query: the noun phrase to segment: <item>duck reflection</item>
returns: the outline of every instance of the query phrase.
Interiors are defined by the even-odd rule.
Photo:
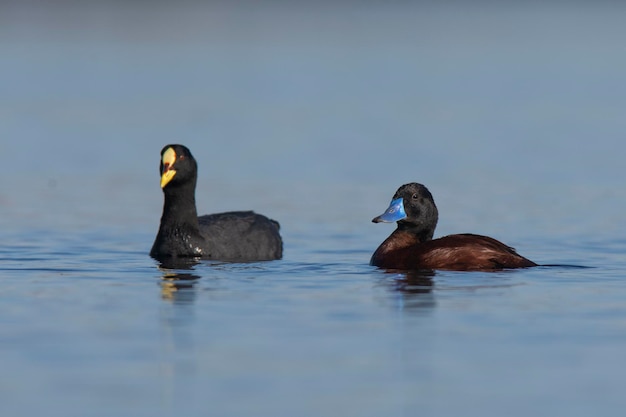
[[[382,284],[387,287],[392,294],[394,303],[398,308],[405,309],[427,309],[432,308],[437,304],[432,291],[434,283],[433,279],[436,274],[434,270],[421,270],[409,271],[387,270]]]
[[[193,259],[173,259],[161,260],[158,269],[164,273],[160,281],[161,291],[161,295],[162,299],[177,303],[191,303],[195,300],[196,292],[194,287],[196,282],[200,279],[200,276],[191,272],[180,272],[183,271],[193,271],[195,265],[199,264],[198,260]]]

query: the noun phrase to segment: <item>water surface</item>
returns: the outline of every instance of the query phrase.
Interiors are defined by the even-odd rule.
[[[243,8],[223,4],[179,6],[103,3],[97,6],[30,7],[2,5],[0,32],[0,73],[5,80],[0,105],[0,131],[3,174],[0,184],[0,330],[0,412],[4,415],[112,416],[210,415],[341,416],[462,415],[621,415],[624,406],[626,327],[626,229],[623,160],[624,100],[623,7],[532,5],[522,6],[348,5],[288,8],[277,4]],[[249,264],[203,262],[193,265],[161,265],[147,256],[157,230],[162,202],[157,170],[160,147],[171,142],[187,143],[200,163],[197,203],[201,213],[252,208],[280,221],[285,244],[284,260]],[[369,255],[393,228],[369,222],[385,209],[397,186],[413,180],[429,186],[441,211],[437,235],[459,232],[485,233],[506,242],[539,264],[562,265],[493,273],[390,273],[368,266]]]

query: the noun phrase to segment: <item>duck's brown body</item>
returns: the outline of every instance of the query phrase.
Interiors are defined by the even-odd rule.
[[[518,254],[514,249],[491,237],[473,234],[455,234],[432,240],[438,219],[438,211],[431,194],[424,185],[416,183],[402,185],[396,192],[388,209],[381,215],[374,218],[373,223],[397,221],[397,228],[378,248],[372,256],[370,264],[376,266],[389,269],[414,270],[447,270],[468,271],[475,270],[489,271],[512,268],[521,268],[537,266],[534,262]]]
[[[413,234],[403,231],[397,230],[380,245],[371,258],[371,264],[383,268],[409,270],[427,269],[464,271],[481,270],[487,271],[511,268],[520,268],[537,266],[537,264],[516,253],[514,249],[490,237],[472,234],[460,234],[450,235],[421,243]]]

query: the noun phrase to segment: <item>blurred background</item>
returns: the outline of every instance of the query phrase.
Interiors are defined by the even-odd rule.
[[[0,281],[3,285],[0,306],[0,415],[86,416],[233,415],[365,416],[428,415],[623,415],[626,239],[624,168],[626,120],[626,2],[364,1],[309,2],[249,1],[0,1]],[[197,201],[199,214],[250,208],[280,221],[286,256],[281,261],[248,265],[202,263],[181,275],[162,269],[147,255],[158,227],[162,204],[158,170],[161,148],[168,143],[187,144],[199,162]],[[464,231],[497,237],[537,263],[581,265],[591,268],[539,268],[490,274],[441,272],[417,283],[410,274],[388,274],[367,265],[371,253],[394,227],[369,223],[385,209],[398,186],[416,180],[431,189],[441,214],[436,236]]]
[[[161,206],[157,169],[160,148],[169,142],[189,145],[200,163],[199,212],[247,208],[276,212],[294,222],[342,214],[365,227],[401,184],[414,180],[429,185],[447,220],[440,229],[475,226],[467,210],[486,213],[476,226],[493,217],[488,208],[493,204],[506,229],[507,216],[534,217],[543,231],[581,201],[596,201],[589,216],[566,222],[555,232],[581,234],[624,226],[622,211],[610,208],[624,202],[623,165],[626,100],[625,7],[613,2],[408,2],[154,2],[130,1],[68,2],[0,2],[0,149],[4,174],[0,187],[3,226],[92,226],[156,228]]]

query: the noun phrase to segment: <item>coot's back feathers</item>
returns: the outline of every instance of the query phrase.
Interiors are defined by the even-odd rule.
[[[278,232],[280,227],[276,221],[250,211],[238,211],[206,215],[198,217],[200,231],[208,243],[206,257],[213,259],[230,260],[246,259],[265,260],[280,259],[282,255],[282,241]],[[233,245],[234,238],[238,244]]]

